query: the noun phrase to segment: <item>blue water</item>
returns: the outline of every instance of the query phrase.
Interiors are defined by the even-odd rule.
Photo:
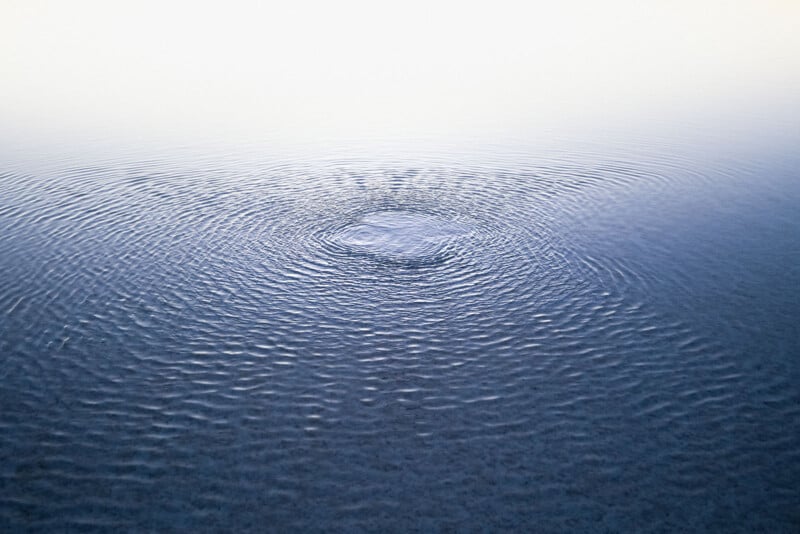
[[[8,156],[0,180],[0,530],[371,531],[798,532],[800,523],[800,156],[787,147],[657,145],[593,149],[577,146],[559,150],[495,147],[359,154],[357,150],[306,157],[257,149],[244,153],[185,152],[29,159]]]

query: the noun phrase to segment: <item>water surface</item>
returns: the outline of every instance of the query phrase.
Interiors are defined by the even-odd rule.
[[[0,178],[0,525],[4,530],[110,528],[137,530],[449,530],[626,531],[796,531],[800,523],[800,333],[800,185],[797,154],[780,148],[751,152],[714,147],[596,150],[549,151],[488,146],[481,152],[450,149],[411,155],[297,157],[277,154],[134,155],[21,162],[11,157]]]

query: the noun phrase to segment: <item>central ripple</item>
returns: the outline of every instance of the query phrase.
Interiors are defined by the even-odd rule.
[[[465,230],[463,226],[431,215],[405,211],[381,211],[366,215],[358,222],[341,230],[335,238],[338,244],[356,252],[360,252],[383,257],[404,260],[423,260],[437,256],[452,238],[462,234]]]

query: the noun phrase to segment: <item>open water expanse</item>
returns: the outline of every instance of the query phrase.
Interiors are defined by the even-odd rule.
[[[308,157],[255,149],[238,154],[182,151],[97,157],[25,158],[9,155],[0,175],[0,531],[118,530],[155,531],[448,531],[677,532],[798,532],[800,519],[800,156],[787,145],[752,147],[715,143],[705,146],[536,149],[485,145],[476,149],[329,153]]]

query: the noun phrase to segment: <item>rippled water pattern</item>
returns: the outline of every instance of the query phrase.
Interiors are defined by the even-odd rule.
[[[666,157],[641,163],[588,157],[474,162],[455,158],[385,162],[368,160],[203,162],[121,161],[90,167],[64,165],[46,172],[9,168],[0,179],[0,529],[258,530],[392,530],[638,531],[800,531],[800,334],[800,194],[796,161],[696,162]]]

